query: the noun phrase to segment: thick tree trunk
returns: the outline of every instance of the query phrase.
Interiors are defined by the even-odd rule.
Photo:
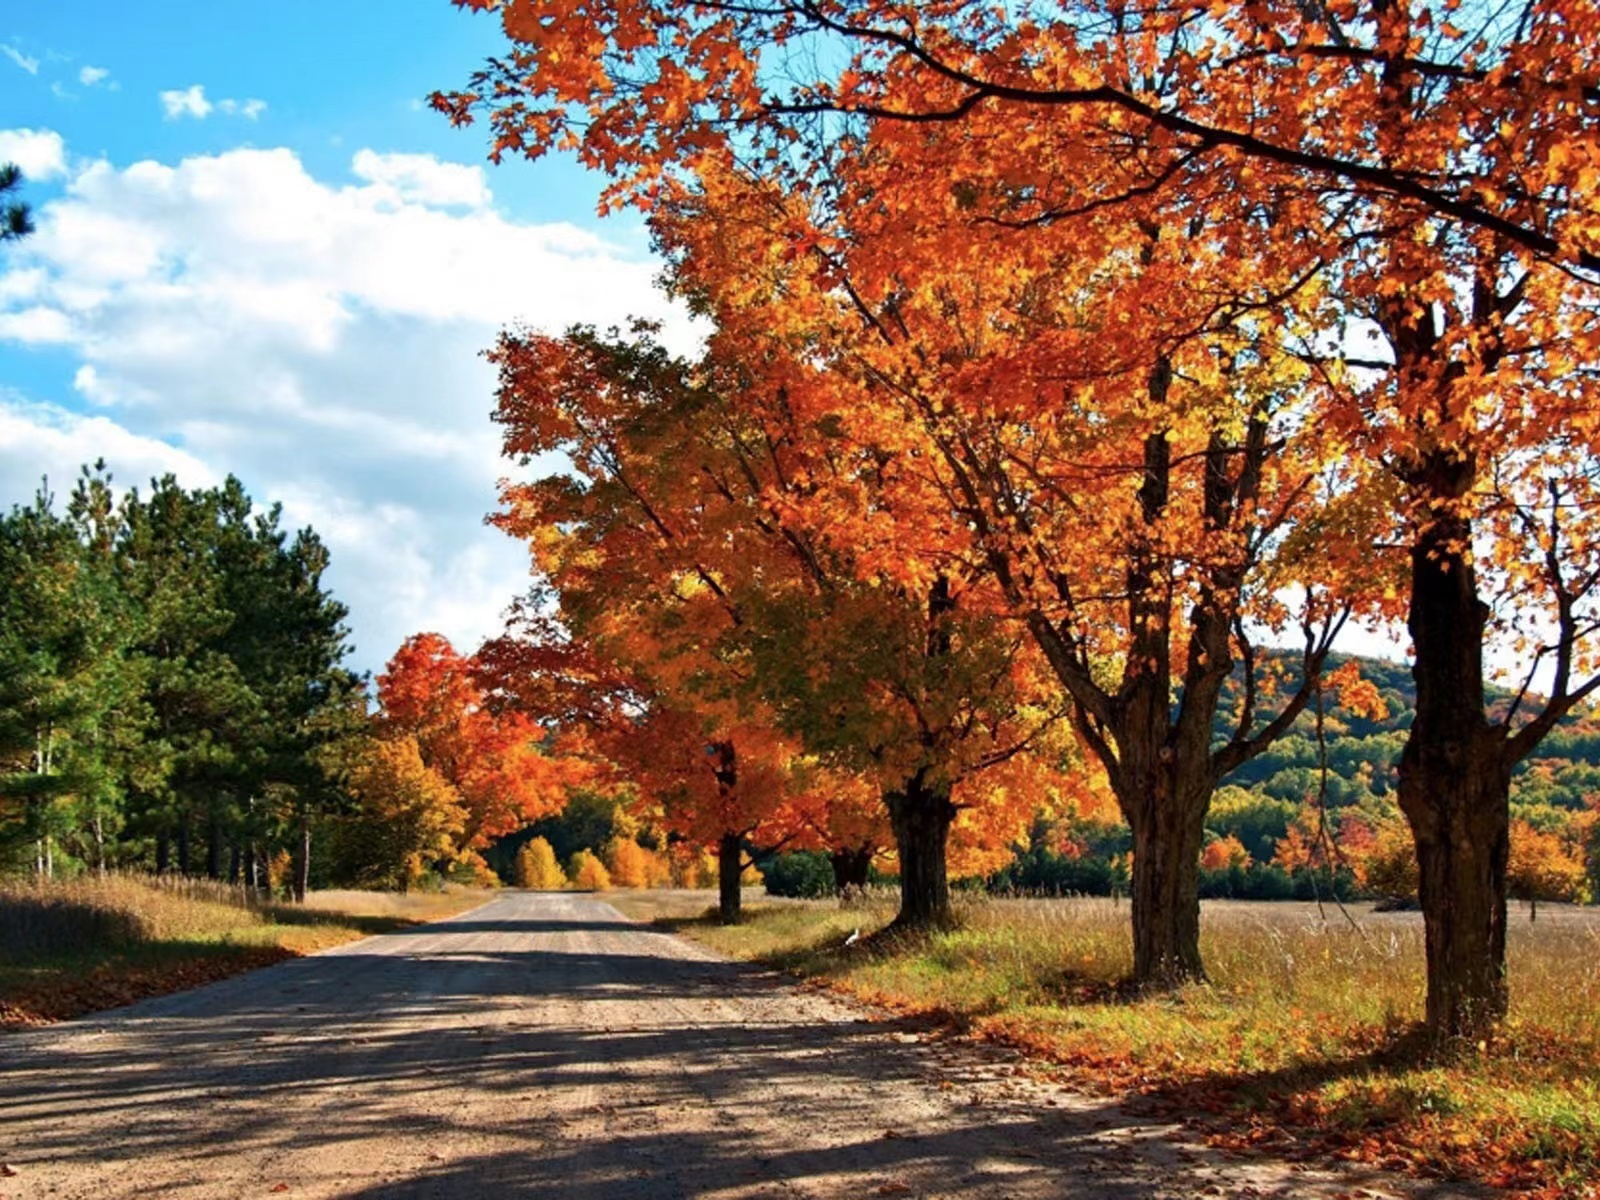
[[[724,833],[718,842],[719,920],[724,924],[738,923],[741,915],[742,901],[741,883],[743,847],[741,836],[734,833]]]
[[[296,903],[304,903],[309,889],[309,882],[312,836],[311,823],[309,814],[302,814],[300,822],[299,850],[294,863],[293,896]]]
[[[1484,763],[1481,774],[1413,767],[1407,772],[1402,759],[1401,801],[1416,841],[1427,956],[1426,1022],[1430,1038],[1441,1044],[1457,1039],[1482,1040],[1507,1012],[1505,961],[1507,915],[1506,868],[1509,852],[1509,776],[1492,761]]]
[[[157,834],[156,843],[156,871],[158,875],[167,875],[171,868],[171,842],[169,834],[163,830]]]
[[[243,863],[243,853],[241,847],[235,842],[230,848],[228,875],[228,881],[231,885],[240,883]]]
[[[1416,840],[1427,951],[1427,1029],[1435,1043],[1482,1039],[1506,1013],[1505,959],[1510,767],[1503,731],[1488,724],[1484,707],[1482,644],[1488,609],[1479,599],[1469,553],[1472,531],[1468,520],[1446,510],[1421,531],[1412,550],[1412,588],[1409,625],[1415,651],[1416,713],[1399,765],[1398,799]]]
[[[900,909],[892,927],[907,929],[948,928],[954,924],[948,884],[946,855],[949,831],[957,811],[950,798],[949,788],[929,785],[921,771],[899,791],[886,796],[900,865]]]
[[[190,840],[187,820],[177,828],[177,862],[179,874],[187,878],[191,873]]]
[[[1134,954],[1133,982],[1144,988],[1169,989],[1206,978],[1199,942],[1199,857],[1203,839],[1204,818],[1211,790],[1187,789],[1181,802],[1168,801],[1126,806],[1134,839],[1131,889]],[[1154,785],[1165,789],[1173,786],[1169,779]]]
[[[871,863],[875,849],[868,843],[857,847],[831,850],[829,856],[835,879],[836,892],[843,894],[852,889],[859,890],[865,888],[868,882]]]

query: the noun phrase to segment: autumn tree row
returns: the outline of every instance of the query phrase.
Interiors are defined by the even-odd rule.
[[[907,871],[950,823],[954,779],[1034,735],[1029,717],[1064,711],[1132,826],[1135,974],[1166,985],[1201,974],[1195,876],[1206,809],[1217,786],[1315,702],[1331,641],[1350,617],[1404,621],[1414,652],[1417,710],[1400,763],[1399,798],[1415,840],[1427,931],[1429,1026],[1439,1038],[1480,1036],[1502,1015],[1511,770],[1600,679],[1595,673],[1597,272],[1600,268],[1600,19],[1592,0],[1538,0],[1505,12],[1426,3],[922,3],[822,0],[793,4],[458,0],[501,13],[509,51],[437,105],[459,123],[487,114],[495,157],[567,149],[616,178],[607,200],[648,212],[676,291],[715,326],[702,361],[665,368],[647,348],[514,338],[499,349],[512,451],[573,446],[578,475],[564,489],[511,490],[505,522],[551,564],[567,611],[566,568],[601,579],[616,559],[544,514],[618,487],[631,498],[629,536],[672,591],[615,593],[660,647],[624,646],[652,692],[739,695],[776,640],[802,649],[785,685],[756,688],[779,721],[820,750],[836,731],[880,778]],[[689,409],[713,453],[666,459],[612,440],[613,422],[654,391],[643,432],[666,450]],[[1517,702],[1491,716],[1485,702],[1485,649],[1494,645],[1530,667]],[[856,661],[895,661],[891,724],[852,727],[851,703],[884,708]],[[1304,648],[1294,679],[1256,681],[1262,638],[1294,636]],[[1225,740],[1211,736],[1224,683],[1237,670],[1247,679]],[[986,646],[1027,638],[1022,671],[985,671]],[[845,709],[813,722],[810,699],[835,692]]]

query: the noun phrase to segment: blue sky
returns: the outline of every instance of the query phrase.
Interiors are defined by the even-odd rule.
[[[635,314],[663,317],[680,345],[693,335],[651,285],[656,269],[637,221],[593,216],[602,181],[566,160],[487,166],[481,130],[455,130],[421,103],[431,89],[456,85],[502,44],[495,20],[458,11],[444,0],[280,0],[274,3],[102,2],[13,6],[0,20],[0,155],[24,166],[39,232],[0,252],[0,504],[28,498],[44,473],[64,492],[79,463],[104,455],[122,484],[170,470],[194,485],[237,473],[260,501],[282,500],[292,522],[313,524],[333,548],[332,586],[351,607],[358,667],[377,669],[406,633],[434,628],[467,648],[497,627],[499,613],[527,579],[524,552],[481,524],[504,468],[489,419],[494,377],[477,353],[513,320],[556,331],[573,322],[609,324]]]

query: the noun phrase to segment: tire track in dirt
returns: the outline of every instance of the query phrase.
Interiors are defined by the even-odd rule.
[[[698,945],[628,922],[603,902],[585,896],[505,893],[476,911],[79,1022],[0,1038],[0,1159],[16,1172],[0,1179],[0,1197],[364,1197],[562,1196],[593,1200],[704,1196],[799,1200],[878,1195],[1122,1198],[1212,1196],[1471,1196],[1472,1191],[1353,1172],[1317,1172],[1266,1160],[1231,1161],[1107,1100],[1074,1096],[1020,1076],[1000,1052],[921,1038],[832,997],[797,990],[767,973],[721,961]]]

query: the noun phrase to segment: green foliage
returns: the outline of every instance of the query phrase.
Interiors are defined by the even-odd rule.
[[[169,476],[117,499],[103,463],[82,471],[63,516],[46,493],[0,517],[0,866],[51,874],[83,867],[175,866],[186,874],[201,867],[215,877],[253,867],[337,797],[324,762],[325,748],[350,734],[360,720],[360,679],[342,669],[345,610],[321,586],[328,553],[309,528],[291,536],[281,528],[278,508],[259,513],[236,478],[216,488],[185,491]]]
[[[832,865],[828,855],[820,851],[796,851],[778,854],[759,863],[768,894],[781,897],[820,898],[835,894],[837,888]]]
[[[1343,708],[1332,693],[1327,696],[1324,725],[1329,776],[1327,793],[1329,808],[1360,807],[1377,812],[1388,812],[1396,785],[1400,753],[1414,714],[1415,686],[1407,664],[1360,657],[1360,674],[1377,688],[1388,710],[1382,718],[1359,716]],[[1582,708],[1569,715],[1540,745],[1537,756],[1518,765],[1511,786],[1513,802],[1548,805],[1574,812],[1584,809],[1589,797],[1600,794],[1600,720],[1592,710]],[[1290,731],[1264,752],[1232,773],[1226,782],[1233,787],[1298,806],[1318,793],[1322,775],[1313,711],[1300,715]],[[1224,690],[1214,737],[1225,738],[1243,695],[1238,676]],[[1269,656],[1268,676],[1278,676],[1273,686],[1284,692],[1298,683],[1295,655]],[[1492,715],[1503,710],[1512,700],[1512,693],[1492,687],[1487,690]],[[1220,832],[1235,832],[1259,861],[1263,858],[1248,836],[1217,824],[1214,817],[1207,826]],[[1335,655],[1327,663],[1330,671],[1351,659]]]
[[[1219,789],[1213,801],[1206,823],[1206,828],[1221,837],[1234,836],[1245,847],[1255,862],[1266,863],[1272,859],[1277,841],[1285,837],[1291,822],[1301,809],[1300,803],[1278,798],[1263,792],[1249,791],[1234,784]]]

